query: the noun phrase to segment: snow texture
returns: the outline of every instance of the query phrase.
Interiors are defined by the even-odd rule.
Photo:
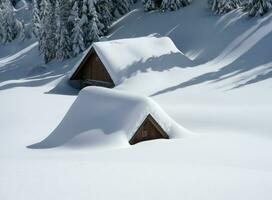
[[[123,138],[127,138],[126,145],[134,135],[143,122],[149,114],[154,118],[164,131],[168,134],[171,139],[191,134],[190,132],[179,125],[175,122],[162,110],[158,104],[151,99],[140,95],[130,94],[129,93],[100,87],[87,87],[82,90],[64,118],[60,124],[46,139],[39,143],[30,146],[30,148],[48,148],[62,145],[77,135],[84,133],[93,134],[99,130],[100,133],[107,135],[114,134],[121,139]]]
[[[182,67],[185,67],[191,64],[191,61],[180,51],[177,48],[169,37],[160,37],[149,36],[145,37],[140,37],[123,39],[107,41],[98,42],[94,43],[92,47],[97,53],[99,57],[109,73],[115,85],[118,85],[126,79],[132,75],[132,71],[146,71],[151,68],[159,65],[170,66],[174,65]],[[73,74],[82,60],[75,66],[74,70],[72,70],[71,75]]]

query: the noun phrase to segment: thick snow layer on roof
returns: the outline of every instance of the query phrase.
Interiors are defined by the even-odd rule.
[[[179,66],[183,67],[187,66],[192,62],[181,52],[180,52],[169,37],[160,37],[149,36],[145,37],[140,37],[106,41],[97,42],[93,44],[92,48],[94,48],[102,62],[105,66],[111,77],[116,85],[120,84],[124,80],[130,77],[137,72],[142,71],[146,71],[153,68],[161,65],[166,66]],[[71,75],[73,74],[81,62],[87,54],[85,52],[83,57],[72,71]]]
[[[98,42],[93,45],[94,48],[105,66],[110,74],[113,80],[116,85],[121,83],[124,79],[128,78],[135,72],[143,70],[144,71],[160,63],[166,64],[167,61],[170,66],[177,61],[172,59],[167,59],[167,57],[174,54],[179,56],[175,58],[180,61],[179,65],[187,65],[191,62],[184,54],[180,52],[169,37],[159,37],[149,36],[147,37],[141,37],[124,39],[108,41]]]
[[[95,134],[97,134],[93,132],[98,131],[108,135],[117,133],[118,137],[123,137],[127,143],[132,137],[148,115],[149,113],[155,119],[164,131],[168,134],[170,138],[176,138],[189,132],[174,121],[160,108],[160,106],[151,99],[147,97],[131,94],[130,94],[116,90],[108,89],[100,87],[87,87],[81,91],[78,97],[62,121],[52,134],[43,141],[42,142],[32,146],[33,147],[44,148],[58,146],[66,142],[78,134],[89,132]]]

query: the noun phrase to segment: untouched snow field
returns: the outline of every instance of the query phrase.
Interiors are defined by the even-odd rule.
[[[176,121],[182,126],[193,132],[193,137],[188,137],[170,140],[158,140],[140,143],[136,145],[127,147],[113,145],[103,133],[95,140],[91,140],[92,136],[82,133],[71,139],[66,143],[55,148],[45,149],[31,149],[26,147],[43,140],[58,126],[77,97],[78,92],[67,84],[66,77],[80,57],[63,62],[54,61],[47,65],[43,64],[35,41],[15,42],[0,47],[0,200],[28,199],[33,200],[64,199],[68,200],[111,199],[146,199],[227,200],[231,199],[248,200],[272,200],[272,116],[272,50],[272,12],[262,18],[250,19],[238,11],[221,16],[212,16],[206,7],[206,1],[195,0],[192,5],[175,12],[163,13],[158,12],[144,13],[141,5],[137,4],[133,10],[114,24],[108,39],[116,39],[157,34],[170,37],[178,49],[193,61],[193,65],[187,67],[169,66],[151,67],[147,70],[136,72],[115,89],[148,96],[156,102]]]

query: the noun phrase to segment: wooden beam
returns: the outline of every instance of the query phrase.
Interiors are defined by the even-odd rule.
[[[81,80],[82,84],[86,86],[101,86],[109,88],[113,88],[114,86],[114,84],[109,82],[97,80],[93,80],[87,79],[89,80]]]

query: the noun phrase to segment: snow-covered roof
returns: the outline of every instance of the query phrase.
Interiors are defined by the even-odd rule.
[[[140,37],[98,42],[94,43],[92,46],[85,54],[72,71],[71,74],[72,76],[76,70],[85,57],[87,56],[89,51],[93,48],[96,52],[109,73],[115,85],[119,84],[124,80],[128,78],[135,72],[143,70],[144,71],[156,65],[160,62],[165,66],[172,65],[177,62],[170,59],[166,59],[168,55],[174,54],[178,54],[179,65],[185,66],[192,62],[180,51],[177,48],[169,37],[160,37],[148,36],[146,37]]]
[[[170,138],[175,138],[189,132],[174,121],[163,111],[159,105],[150,98],[121,91],[99,87],[91,86],[81,90],[78,97],[73,104],[62,121],[49,137],[44,140],[41,144],[48,145],[52,147],[54,143],[64,143],[71,138],[82,133],[88,133],[92,134],[93,132],[98,130],[106,135],[113,134],[126,138],[127,142],[131,139],[140,126],[149,114],[153,117]]]

